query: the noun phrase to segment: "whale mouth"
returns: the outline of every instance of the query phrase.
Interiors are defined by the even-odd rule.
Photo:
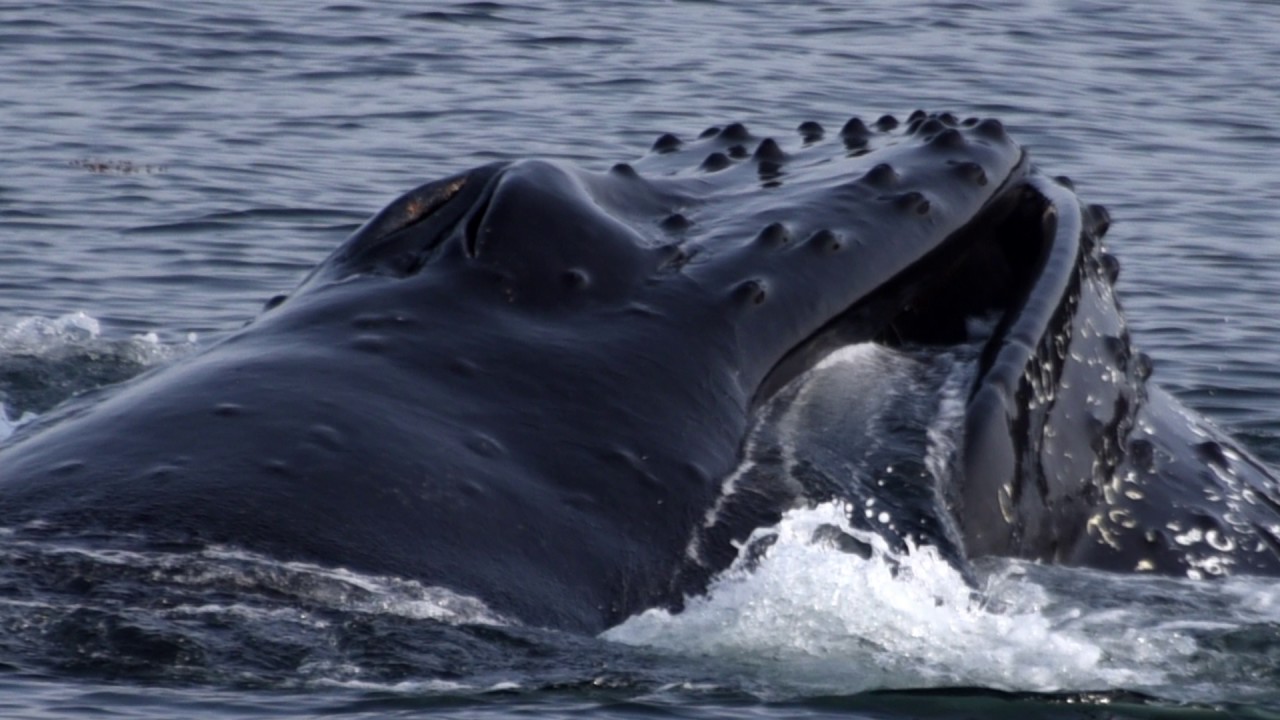
[[[1007,330],[1038,285],[1045,270],[1055,236],[1051,219],[1054,203],[1036,187],[1036,182],[1021,180],[998,193],[979,213],[931,252],[853,304],[785,354],[768,373],[754,395],[752,406],[759,408],[795,378],[841,348],[869,341],[889,347],[949,347],[972,340],[974,326],[990,327],[990,318],[996,318],[996,325],[985,345],[982,366],[986,366],[999,348]]]

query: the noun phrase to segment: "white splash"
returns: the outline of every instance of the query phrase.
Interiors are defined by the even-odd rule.
[[[56,356],[73,348],[96,348],[121,354],[136,363],[150,365],[170,360],[190,352],[199,342],[197,333],[187,333],[183,342],[165,342],[154,332],[136,334],[124,340],[113,340],[103,337],[101,322],[82,310],[51,319],[40,317],[23,318],[6,327],[0,326],[0,355]]]
[[[82,343],[98,338],[101,334],[101,326],[98,320],[82,312],[76,312],[53,319],[34,317],[20,319],[10,327],[0,329],[0,348],[11,354],[41,354],[59,346],[76,343]]]
[[[970,587],[961,575],[931,548],[914,548],[902,555],[893,555],[880,537],[850,528],[844,507],[828,504],[789,512],[777,527],[756,534],[776,533],[778,538],[763,561],[751,571],[737,564],[718,578],[705,596],[691,599],[682,614],[651,609],[604,633],[605,640],[666,649],[684,655],[708,656],[748,667],[792,689],[825,692],[853,692],[877,688],[981,686],[1012,690],[1051,691],[1146,686],[1162,683],[1164,673],[1150,667],[1117,666],[1108,661],[1109,650],[1086,633],[1057,627],[1057,621],[1041,610],[1049,596],[1035,583],[1005,581],[981,593]],[[876,548],[871,558],[864,560],[812,539],[821,525],[835,525]]]
[[[75,312],[51,319],[40,317],[21,318],[9,325],[0,325],[0,364],[15,359],[36,365],[47,377],[43,381],[56,393],[60,387],[68,395],[101,384],[87,368],[115,367],[135,373],[147,368],[169,362],[191,353],[199,344],[197,333],[188,333],[182,341],[173,342],[162,340],[156,332],[136,334],[124,339],[104,338],[101,324],[97,319],[83,312]],[[28,411],[19,414],[11,405],[4,404],[5,388],[0,386],[0,443],[12,435],[18,427],[35,418],[35,414]]]

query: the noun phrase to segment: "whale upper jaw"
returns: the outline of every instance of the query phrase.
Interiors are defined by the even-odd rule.
[[[1031,169],[1025,153],[995,121],[916,114],[904,126],[883,118],[871,126],[852,121],[825,141],[816,139],[811,127],[800,147],[788,147],[731,124],[684,143],[665,135],[646,159],[598,174],[543,160],[496,163],[427,184],[405,194],[371,219],[311,274],[294,296],[324,291],[327,286],[371,276],[427,284],[449,275],[468,278],[469,302],[493,305],[495,314],[529,314],[570,325],[589,315],[628,310],[669,320],[656,333],[685,333],[692,326],[729,348],[699,344],[718,357],[706,361],[734,363],[748,405],[762,401],[829,348],[865,338],[899,342],[952,342],[963,333],[964,318],[1010,302],[1028,280],[1041,243],[1035,233],[1005,223],[1026,221],[1016,214]],[[636,333],[637,344],[672,341]]]

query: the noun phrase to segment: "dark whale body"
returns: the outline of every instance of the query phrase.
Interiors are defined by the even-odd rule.
[[[794,504],[843,496],[839,478],[763,484],[727,498],[724,480],[738,468],[752,415],[833,349],[855,343],[940,348],[963,340],[972,317],[998,317],[967,398],[963,445],[952,481],[920,506],[949,520],[918,540],[949,545],[957,562],[989,553],[1114,569],[1173,573],[1280,572],[1280,495],[1268,470],[1147,383],[1150,362],[1132,350],[1113,292],[1116,266],[1098,244],[1109,222],[1104,209],[1080,205],[1067,182],[1040,176],[998,122],[916,113],[907,121],[850,122],[836,134],[806,122],[803,143],[788,149],[733,124],[689,141],[663,135],[643,161],[596,173],[542,160],[493,164],[422,186],[375,215],[287,296],[272,301],[261,317],[198,355],[121,385],[74,399],[0,444],[0,523],[19,531],[178,548],[224,542],[271,555],[406,577],[479,597],[497,611],[536,625],[595,632],[649,606],[676,607],[734,559],[740,541]]]

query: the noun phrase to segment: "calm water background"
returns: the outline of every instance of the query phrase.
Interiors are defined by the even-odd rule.
[[[795,141],[794,126],[811,119],[835,129],[851,115],[905,114],[916,108],[1000,117],[1049,173],[1071,175],[1085,200],[1107,204],[1116,220],[1107,242],[1123,264],[1120,292],[1139,346],[1156,360],[1155,379],[1274,462],[1280,454],[1280,123],[1280,4],[1264,0],[1133,2],[1046,0],[963,2],[630,2],[321,3],[212,1],[200,3],[56,2],[0,3],[0,336],[32,320],[83,312],[99,321],[102,343],[155,332],[154,357],[207,343],[253,316],[267,297],[287,289],[361,221],[395,195],[421,182],[487,161],[534,155],[570,159],[596,169],[638,157],[662,131],[690,136],[708,125],[741,120],[755,131]],[[203,685],[142,692],[132,683],[6,675],[0,666],[0,694],[8,715],[59,716],[98,707],[157,716],[329,713],[577,714],[591,712],[727,716],[932,712],[932,701],[798,700],[766,705],[736,691],[646,704],[627,695],[365,695],[347,686],[330,694],[238,691]],[[52,358],[39,390],[62,395]],[[1253,698],[1238,713],[1280,708],[1280,699]]]

